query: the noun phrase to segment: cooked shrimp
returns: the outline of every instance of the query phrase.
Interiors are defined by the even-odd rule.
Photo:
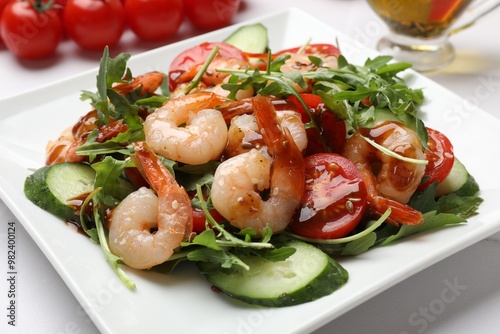
[[[303,152],[306,148],[308,143],[306,130],[302,121],[301,114],[292,110],[277,110],[277,116],[282,128],[285,128],[289,130],[292,138],[300,151]]]
[[[228,103],[220,109],[223,114],[226,121],[230,119],[230,124],[228,132],[228,143],[224,153],[225,158],[231,157],[248,151],[253,148],[258,148],[264,145],[255,116],[253,114],[253,108],[252,99],[244,99],[244,100]],[[305,150],[307,146],[307,134],[299,112],[292,109],[288,103],[284,100],[272,100],[280,127],[288,129],[296,145],[301,152]]]
[[[78,141],[76,141],[72,133],[72,127],[65,129],[57,140],[48,142],[46,148],[46,165],[51,165],[64,162],[80,162],[85,160],[85,156],[81,156],[76,153],[76,149],[82,144]]]
[[[120,83],[113,86],[113,90],[123,95],[125,95],[133,91],[139,87],[141,87],[141,94],[154,94],[156,90],[160,87],[163,82],[165,76],[162,72],[152,71],[134,78],[132,80],[130,83]]]
[[[197,165],[218,159],[221,155],[227,142],[227,127],[221,113],[214,108],[224,103],[225,99],[212,93],[197,93],[180,97],[169,101],[147,117],[144,123],[144,130],[147,144],[158,154],[166,158],[188,164]]]
[[[192,232],[192,213],[191,202],[184,188],[178,185],[175,179],[151,150],[145,144],[136,144],[135,148],[136,152],[132,157],[136,165],[153,189],[143,187],[127,196],[111,213],[109,223],[109,245],[112,252],[116,255],[121,257],[128,266],[138,269],[147,269],[167,261],[172,255],[175,249],[179,247],[183,239]]]
[[[103,142],[114,137],[119,133],[127,130],[128,126],[121,120],[114,121],[110,118],[110,123],[98,127],[96,123],[98,117],[97,110],[93,109],[85,115],[79,119],[75,125],[63,131],[58,139],[54,141],[49,141],[46,147],[46,164],[50,165],[63,162],[79,162],[84,161],[87,157],[76,154],[76,149],[80,146],[85,143],[89,134],[95,129],[99,130],[97,142]],[[134,78],[131,83],[121,83],[114,86],[113,89],[120,94],[125,95],[142,86],[142,94],[153,94],[162,83],[164,76],[161,72],[150,72]]]
[[[247,152],[253,148],[260,148],[263,144],[262,136],[259,132],[258,125],[254,115],[244,114],[234,117],[231,121],[228,131],[228,138],[227,145],[224,151],[224,159],[227,159],[243,153]]]
[[[422,214],[408,206],[406,204],[420,183],[425,171],[425,165],[404,161],[388,155],[377,149],[356,133],[347,140],[343,155],[356,164],[364,179],[368,194],[368,201],[372,210],[378,214],[384,213],[390,206],[392,213],[388,220],[393,223],[410,224],[419,224],[422,220]],[[362,130],[363,135],[390,150],[405,157],[424,161],[425,157],[420,140],[415,132],[396,122],[384,122],[371,129]]]
[[[258,95],[253,100],[255,115],[265,146],[259,150],[255,148],[225,161],[217,168],[211,191],[211,198],[214,206],[232,225],[241,229],[252,228],[258,232],[268,225],[274,233],[282,232],[288,225],[293,214],[299,203],[304,190],[305,180],[305,170],[304,161],[301,153],[295,144],[288,130],[281,131],[278,122],[274,108],[269,99]],[[268,196],[264,195],[268,191]]]
[[[96,141],[101,143],[116,136],[120,133],[126,131],[129,127],[120,120],[114,121],[98,127],[95,122],[97,119],[97,110],[92,110],[84,116],[80,118],[78,122],[72,127],[67,128],[56,141],[49,141],[46,147],[46,165],[50,165],[63,162],[80,162],[85,160],[88,158],[82,155],[78,155],[76,151],[78,147],[85,143],[89,134],[96,129],[98,130]]]

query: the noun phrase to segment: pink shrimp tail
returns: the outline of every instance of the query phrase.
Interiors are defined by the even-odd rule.
[[[281,151],[285,150],[288,145],[295,145],[293,139],[284,134],[280,128],[275,109],[269,98],[264,97],[260,95],[258,95],[252,99],[255,116],[260,130],[261,128],[261,133],[270,153],[273,154],[280,154]]]
[[[405,204],[380,196],[377,196],[369,198],[369,204],[371,213],[378,217],[384,214],[389,207],[391,209],[391,213],[386,221],[396,226],[400,224],[409,225],[417,225],[422,223],[423,221],[422,213],[416,210]]]
[[[141,86],[141,94],[152,94],[160,87],[163,82],[164,78],[164,74],[160,72],[154,71],[137,77],[133,79],[131,83],[121,83],[114,86],[113,89],[118,93],[124,95],[131,92]]]
[[[358,162],[357,167],[361,174],[366,186],[368,196],[369,214],[370,214],[377,218],[381,217],[390,207],[391,211],[390,215],[386,221],[396,226],[400,224],[411,225],[416,225],[422,223],[423,221],[422,213],[414,209],[407,205],[391,199],[381,196],[376,189],[376,184],[374,175],[371,172],[368,167]]]
[[[299,199],[302,195],[305,188],[305,163],[302,154],[298,148],[288,129],[280,127],[275,108],[270,99],[259,95],[253,98],[254,112],[261,134],[270,154],[276,157],[273,166],[273,173],[278,176],[271,179],[271,188],[274,189],[274,183],[281,178],[291,178],[295,180],[292,191]]]
[[[178,184],[175,178],[167,169],[158,157],[148,146],[145,142],[139,142],[134,145],[135,150],[135,154],[131,155],[132,160],[141,174],[144,178],[158,195],[159,199],[173,200],[177,203],[171,207],[178,206],[178,214],[182,216],[182,221],[188,222],[184,233],[186,237],[192,232],[192,212],[190,199],[184,188]]]

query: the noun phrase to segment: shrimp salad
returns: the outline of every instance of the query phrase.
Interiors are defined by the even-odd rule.
[[[45,166],[26,179],[25,194],[37,205],[76,225],[101,246],[107,260],[124,283],[131,288],[136,287],[126,273],[126,266],[137,269],[173,268],[180,262],[193,261],[208,275],[236,275],[264,262],[274,271],[301,249],[296,243],[303,243],[328,256],[328,263],[334,263],[344,280],[320,281],[336,287],[321,292],[327,295],[346,282],[347,276],[340,264],[343,257],[356,255],[423,231],[462,223],[475,214],[481,202],[478,185],[453,153],[453,145],[440,130],[426,127],[419,115],[424,98],[422,90],[408,87],[399,76],[412,64],[394,62],[387,55],[369,59],[362,66],[349,63],[337,46],[330,44],[308,44],[285,50],[265,50],[261,53],[249,52],[225,42],[207,42],[187,50],[177,56],[166,73],[152,72],[133,75],[127,64],[130,54],[123,53],[112,59],[105,48],[97,78],[97,92],[83,91],[82,98],[90,101],[89,112],[47,145]],[[84,168],[89,174],[88,187],[65,197],[57,194],[58,185],[73,181],[63,178],[72,173],[58,173],[69,166]],[[278,306],[291,305],[259,302],[241,293],[227,293],[250,303]],[[310,278],[305,284],[313,287],[315,278]],[[296,303],[311,301],[297,297]]]

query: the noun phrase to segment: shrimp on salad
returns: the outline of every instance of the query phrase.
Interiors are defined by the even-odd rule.
[[[248,151],[253,148],[258,148],[264,146],[255,115],[253,113],[253,108],[252,99],[250,98],[227,104],[219,109],[222,113],[225,119],[230,122],[228,133],[228,142],[224,154],[224,158],[229,158]],[[271,100],[275,109],[277,118],[282,128],[287,128],[299,150],[304,153],[308,143],[307,133],[299,112],[293,109],[291,105],[285,100],[278,100],[275,99]]]
[[[110,119],[110,123],[104,125],[98,126],[96,122],[98,118],[97,110],[93,109],[85,115],[79,119],[75,125],[64,130],[56,141],[49,141],[46,147],[46,164],[50,165],[63,162],[80,162],[85,161],[86,156],[76,154],[76,149],[85,143],[89,134],[96,129],[98,130],[97,142],[103,142],[108,139],[115,137],[118,133],[127,131],[128,127],[122,120],[114,120]],[[141,94],[146,96],[154,94],[157,89],[161,86],[164,78],[164,74],[154,71],[132,78],[131,83],[120,83],[113,86],[113,90],[120,94],[125,95],[141,87]]]
[[[265,145],[259,149],[255,148],[224,161],[216,170],[211,191],[211,199],[216,210],[234,226],[241,229],[252,228],[259,232],[268,225],[275,234],[284,230],[290,222],[295,210],[299,204],[305,185],[305,167],[303,158],[288,130],[280,128],[274,107],[268,98],[257,95],[253,100],[255,116]],[[265,195],[268,190],[269,194]]]
[[[368,200],[371,210],[380,215],[384,213],[388,208],[392,208],[392,214],[387,220],[392,223],[414,225],[422,222],[422,214],[406,204],[419,185],[425,172],[425,165],[417,163],[404,161],[391,156],[376,148],[366,141],[359,133],[355,133],[347,142],[343,152],[344,156],[355,163],[361,174],[367,188]],[[421,143],[415,132],[399,123],[393,122],[384,122],[371,129],[361,129],[363,135],[390,150],[405,157],[422,161],[426,159]]]
[[[213,93],[201,92],[183,96],[170,100],[147,117],[144,123],[145,141],[154,152],[166,158],[188,164],[196,165],[203,164],[209,161],[219,159],[226,145],[227,139],[227,127],[222,115],[215,107],[219,106],[224,103],[226,99]]]
[[[191,232],[192,228],[192,211],[190,198],[184,189],[180,186],[172,175],[145,143],[136,143],[135,148],[135,155],[130,156],[153,189],[142,187],[128,196],[111,212],[109,222],[109,245],[112,252],[116,255],[121,257],[128,266],[138,269],[147,269],[164,262],[170,258],[174,251]]]
[[[157,89],[162,85],[164,78],[164,74],[157,71],[153,71],[136,77],[132,79],[130,83],[120,83],[113,86],[113,90],[114,90],[120,94],[125,95],[131,92],[140,87],[141,87],[141,94],[154,94]]]
[[[90,133],[95,129],[98,131],[96,141],[99,142],[103,142],[114,137],[118,134],[126,131],[129,127],[120,119],[98,127],[96,124],[97,116],[97,111],[94,109],[79,119],[79,120],[75,125],[64,130],[60,136],[56,141],[49,141],[46,147],[46,165],[50,165],[63,162],[83,162],[87,157],[83,155],[78,155],[76,151],[78,147],[85,143]]]

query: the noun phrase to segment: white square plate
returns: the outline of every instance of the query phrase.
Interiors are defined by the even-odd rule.
[[[479,214],[466,224],[416,236],[392,245],[375,249],[356,257],[339,260],[349,272],[350,278],[347,285],[331,295],[307,304],[291,307],[272,309],[249,306],[214,293],[209,285],[192,265],[182,266],[169,275],[125,269],[136,283],[137,291],[131,291],[124,287],[106,262],[100,248],[56,218],[35,206],[24,197],[23,188],[25,178],[44,163],[44,149],[48,140],[55,139],[62,130],[71,125],[90,108],[87,103],[79,100],[80,91],[84,89],[95,91],[96,69],[26,94],[0,101],[0,197],[17,217],[50,261],[102,333],[201,333],[205,332],[232,333],[302,333],[312,331],[400,281],[444,258],[500,230],[500,208],[496,203],[500,193],[500,177],[495,177],[500,158],[491,153],[492,146],[500,142],[500,122],[488,114],[477,109],[427,78],[411,71],[405,75],[411,86],[424,88],[427,103],[422,108],[426,124],[446,133],[454,144],[455,152],[480,184],[484,201]],[[188,47],[207,41],[221,41],[242,24],[261,22],[268,28],[271,48],[275,50],[301,45],[311,38],[313,43],[338,43],[350,62],[360,64],[376,54],[316,19],[296,9],[292,9],[281,13],[264,17],[131,57],[129,66],[136,75],[152,70],[167,71],[172,58]]]

